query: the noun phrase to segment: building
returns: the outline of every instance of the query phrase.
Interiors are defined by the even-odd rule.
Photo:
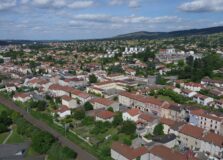
[[[223,117],[219,117],[219,116],[213,114],[209,114],[207,111],[200,109],[194,109],[196,110],[191,110],[189,113],[189,123],[195,126],[201,127],[207,131],[211,131],[217,134],[219,134],[223,135]]]
[[[214,99],[210,97],[197,93],[197,94],[193,96],[193,101],[194,101],[199,104],[206,106],[209,106],[209,103],[214,101]]]
[[[71,110],[66,106],[65,105],[61,106],[58,110],[56,110],[57,115],[61,118],[65,118],[67,116],[71,115]]]
[[[158,116],[161,117],[162,108],[165,107],[166,107],[170,104],[168,102],[157,99],[151,97],[147,97],[140,95],[133,94],[128,92],[122,92],[121,94],[120,92],[118,99],[119,97],[119,103],[125,106],[133,108],[137,108],[139,109],[143,112],[147,112]]]
[[[32,98],[32,96],[30,94],[26,93],[17,93],[13,96],[13,100],[15,101],[19,101],[24,103],[25,102],[26,102]]]
[[[117,102],[104,98],[93,98],[95,99],[91,99],[90,102],[93,106],[93,109],[98,109],[103,108],[107,110],[109,107],[112,107],[114,112],[119,111],[119,104]]]
[[[201,143],[203,135],[204,129],[201,128],[196,126],[193,126],[189,124],[185,124],[179,131],[179,144],[185,147],[187,147],[193,150],[195,150],[199,151],[199,150],[201,147]]]
[[[201,146],[200,150],[203,152],[207,153],[207,154],[215,157],[219,159],[223,157],[223,136],[217,135],[213,133],[205,133],[203,137],[203,141],[201,142]]]
[[[179,152],[175,150],[169,148],[162,145],[157,145],[153,147],[149,150],[150,155],[149,153],[149,159],[147,160],[196,160],[196,158],[192,155],[194,154],[186,154],[186,155]]]
[[[64,105],[71,109],[79,107],[78,106],[77,101],[66,95],[62,96],[61,100],[62,98],[62,105]]]
[[[132,109],[131,109],[123,113],[122,116],[123,120],[126,121],[128,120],[136,122],[136,120],[137,122],[140,115],[141,115],[141,111],[139,109],[135,108],[134,108]]]
[[[186,89],[188,89],[195,92],[199,92],[203,87],[203,85],[198,83],[190,82],[189,83],[185,83],[183,87]]]
[[[105,111],[101,111],[96,114],[96,121],[108,122],[112,122],[114,118],[114,113],[110,111],[104,110]]]
[[[134,149],[126,145],[119,142],[114,142],[112,143],[111,152],[111,158],[115,160],[147,160],[149,159],[149,155],[148,151],[145,147],[141,147]]]

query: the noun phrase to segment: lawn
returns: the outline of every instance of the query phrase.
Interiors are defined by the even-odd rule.
[[[1,145],[7,136],[8,136],[9,132],[3,132],[5,133],[1,133],[0,136],[0,143]]]
[[[167,101],[170,102],[174,102],[171,98],[167,96],[160,95],[157,97],[161,100]]]
[[[28,140],[28,139],[18,134],[16,130],[16,127],[13,127],[13,133],[12,134],[6,143],[11,144],[18,143],[22,143]]]
[[[8,109],[4,106],[1,104],[0,105],[0,113],[3,111],[7,111]]]

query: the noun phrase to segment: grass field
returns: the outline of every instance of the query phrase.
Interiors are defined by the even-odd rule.
[[[28,139],[18,134],[16,130],[16,128],[14,125],[13,129],[13,133],[12,134],[6,143],[8,144],[21,143],[22,143],[28,140]]]
[[[171,98],[167,96],[160,95],[157,97],[161,100],[167,101],[170,102],[174,102]]]
[[[7,136],[8,136],[9,132],[3,132],[5,133],[1,133],[0,136],[0,143],[1,145]]]

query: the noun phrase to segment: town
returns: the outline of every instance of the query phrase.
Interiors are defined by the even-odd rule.
[[[222,43],[212,46],[200,44],[199,37],[177,38],[172,38],[161,40],[122,40],[51,42],[33,42],[17,44],[2,45],[0,49],[1,55],[1,64],[0,68],[1,76],[1,96],[13,102],[34,117],[42,121],[99,159],[113,159],[117,160],[138,159],[144,160],[157,159],[178,159],[183,160],[194,159],[201,160],[206,159],[220,160],[223,156],[223,48]],[[5,126],[1,128],[1,134],[7,136],[12,130],[22,139],[31,139],[36,146],[31,149],[38,155],[49,153],[53,160],[55,151],[50,153],[50,146],[46,146],[46,143],[53,144],[44,136],[37,137],[37,141],[46,141],[45,143],[38,142],[29,134],[29,124],[17,119],[11,120],[9,124],[0,121]],[[203,37],[206,43],[220,38],[219,33]],[[77,156],[68,148],[60,148],[59,144],[54,144],[55,149],[69,151],[66,156]],[[26,143],[26,151],[30,146]],[[192,38],[196,43],[190,43]]]
[[[223,0],[59,0],[0,0],[0,160],[223,160]]]

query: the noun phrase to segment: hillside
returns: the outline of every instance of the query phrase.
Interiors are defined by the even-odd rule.
[[[183,30],[179,31],[165,32],[148,32],[144,31],[131,33],[120,35],[110,38],[113,39],[153,39],[168,38],[184,36],[204,35],[218,33],[223,32],[223,26],[218,26],[220,27],[215,27],[199,29]]]

